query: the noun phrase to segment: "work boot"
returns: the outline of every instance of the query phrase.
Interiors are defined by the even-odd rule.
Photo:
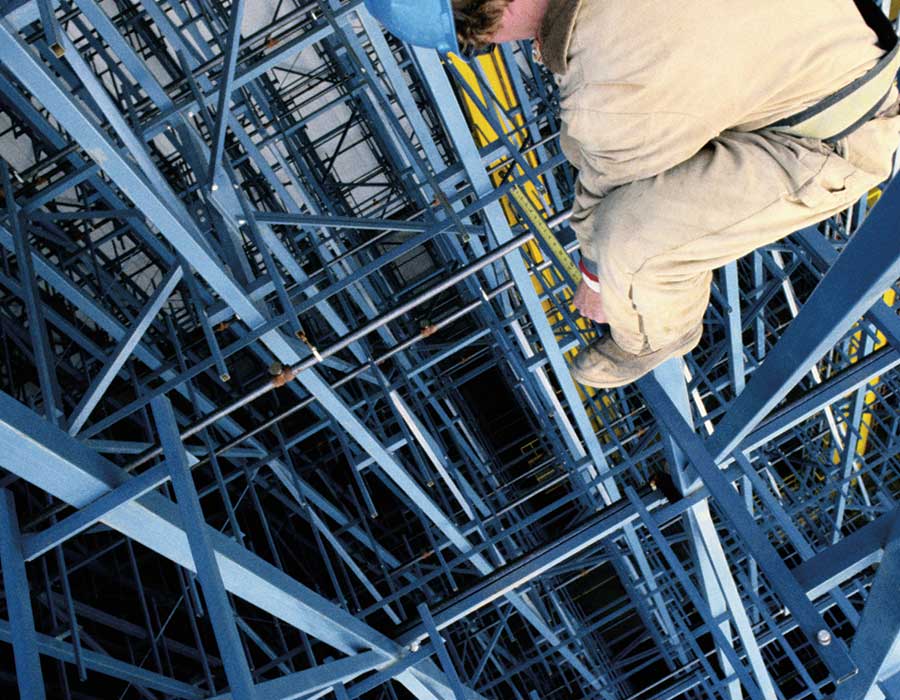
[[[683,356],[697,345],[702,334],[702,324],[674,342],[659,349],[642,354],[633,354],[622,349],[615,341],[611,335],[600,337],[578,353],[570,368],[571,374],[579,383],[596,388],[614,388],[629,384],[643,376],[670,358]]]

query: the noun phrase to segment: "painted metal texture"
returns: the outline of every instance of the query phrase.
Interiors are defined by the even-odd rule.
[[[576,176],[560,153],[555,81],[525,44],[504,46],[470,65],[405,45],[384,33],[359,0],[66,0],[0,2],[0,697],[79,700],[193,698],[421,700],[895,700],[900,699],[900,397],[900,321],[895,286],[900,273],[900,186],[888,183],[849,210],[720,270],[700,347],[628,388],[594,392],[571,381],[565,360],[600,333],[572,309],[575,239],[565,223]]]

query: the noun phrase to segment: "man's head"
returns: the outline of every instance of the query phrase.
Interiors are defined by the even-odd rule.
[[[460,48],[466,53],[478,52],[493,43],[500,29],[504,13],[512,0],[453,0],[452,3],[456,32]]]

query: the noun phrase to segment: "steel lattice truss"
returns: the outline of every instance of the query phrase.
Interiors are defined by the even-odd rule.
[[[900,698],[897,495],[900,490],[900,325],[891,286],[898,276],[900,196],[890,189],[867,217],[875,196],[837,218],[730,265],[718,277],[700,349],[625,390],[584,393],[567,375],[565,357],[595,335],[570,309],[571,287],[506,195],[523,185],[564,240],[574,175],[558,152],[554,81],[523,47],[505,47],[472,71],[386,37],[359,1],[41,0],[0,4],[0,147],[3,203],[0,207],[0,556],[5,590],[0,614],[1,694],[34,698],[333,698],[690,700]]]

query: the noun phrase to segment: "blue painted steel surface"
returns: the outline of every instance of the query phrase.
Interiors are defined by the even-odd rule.
[[[710,452],[718,460],[730,453],[761,419],[789,392],[816,361],[869,309],[900,275],[900,251],[896,243],[896,222],[900,213],[900,196],[889,196],[870,215],[860,232],[851,240],[797,318],[792,322],[775,348],[768,355],[760,374],[755,375],[711,440]]]
[[[182,272],[180,267],[170,272],[156,291],[126,336],[122,338],[103,368],[93,381],[88,391],[76,407],[67,427],[69,433],[73,435],[77,434],[86,421],[108,387],[132,353],[146,331],[182,277]]]
[[[882,670],[895,657],[900,640],[900,607],[897,603],[897,584],[900,569],[900,510],[896,509],[891,515],[892,522],[885,542],[883,556],[872,584],[851,648],[851,653],[859,665],[859,673],[838,689],[835,695],[836,700],[849,700],[868,697],[877,681]]]
[[[164,397],[158,397],[152,401],[153,414],[167,464],[182,523],[186,533],[194,566],[202,588],[207,609],[211,617],[213,630],[224,660],[225,670],[234,700],[253,700],[259,696],[254,688],[247,661],[239,637],[232,610],[222,578],[218,563],[205,531],[205,520],[178,430],[174,413],[168,400]]]
[[[199,699],[205,697],[204,693],[193,684],[185,683],[113,658],[105,654],[88,650],[82,652],[85,664],[91,671],[175,696],[181,698],[194,698]],[[36,642],[38,651],[45,656],[69,663],[75,663],[75,656],[72,645],[47,635],[38,634]],[[9,622],[0,619],[0,640],[11,643],[19,639],[20,629],[12,627]],[[21,688],[31,688],[30,683],[27,679],[19,682]]]
[[[665,425],[673,439],[685,455],[723,511],[723,515],[741,535],[751,555],[758,563],[811,642],[815,645],[818,634],[822,631],[830,634],[829,628],[819,614],[810,604],[781,558],[759,530],[741,500],[728,481],[721,473],[700,439],[689,427],[672,402],[655,378],[649,377],[638,381],[642,392],[654,412]],[[840,641],[820,645],[818,652],[835,677],[836,682],[841,683],[855,675],[858,670]]]
[[[387,36],[362,1],[55,3],[19,2],[0,23],[0,159],[5,167],[0,222],[0,487],[15,492],[22,532],[12,570],[18,595],[1,604],[29,606],[34,629],[0,621],[0,640],[40,652],[47,696],[66,698],[220,697],[238,665],[243,692],[266,697],[685,700],[824,700],[836,692],[842,697],[894,698],[900,666],[890,596],[896,566],[890,529],[900,486],[899,322],[895,297],[878,300],[897,274],[895,191],[728,266],[714,290],[703,343],[684,363],[672,362],[640,386],[586,393],[569,378],[565,356],[594,337],[568,305],[572,290],[503,198],[523,186],[572,252],[576,246],[564,223],[575,181],[559,149],[555,82],[524,45],[503,46],[490,60],[462,65]],[[166,495],[173,455],[181,467],[176,492],[194,506],[186,519]],[[0,696],[14,683],[13,654],[5,654]],[[162,446],[151,409],[166,405]],[[674,478],[649,495],[646,484],[663,471]],[[204,563],[199,588],[193,576],[195,550]]]
[[[0,561],[10,626],[17,631],[12,640],[15,658],[15,670],[21,697],[30,700],[42,700],[46,697],[30,595],[20,534],[13,493],[0,489]]]

